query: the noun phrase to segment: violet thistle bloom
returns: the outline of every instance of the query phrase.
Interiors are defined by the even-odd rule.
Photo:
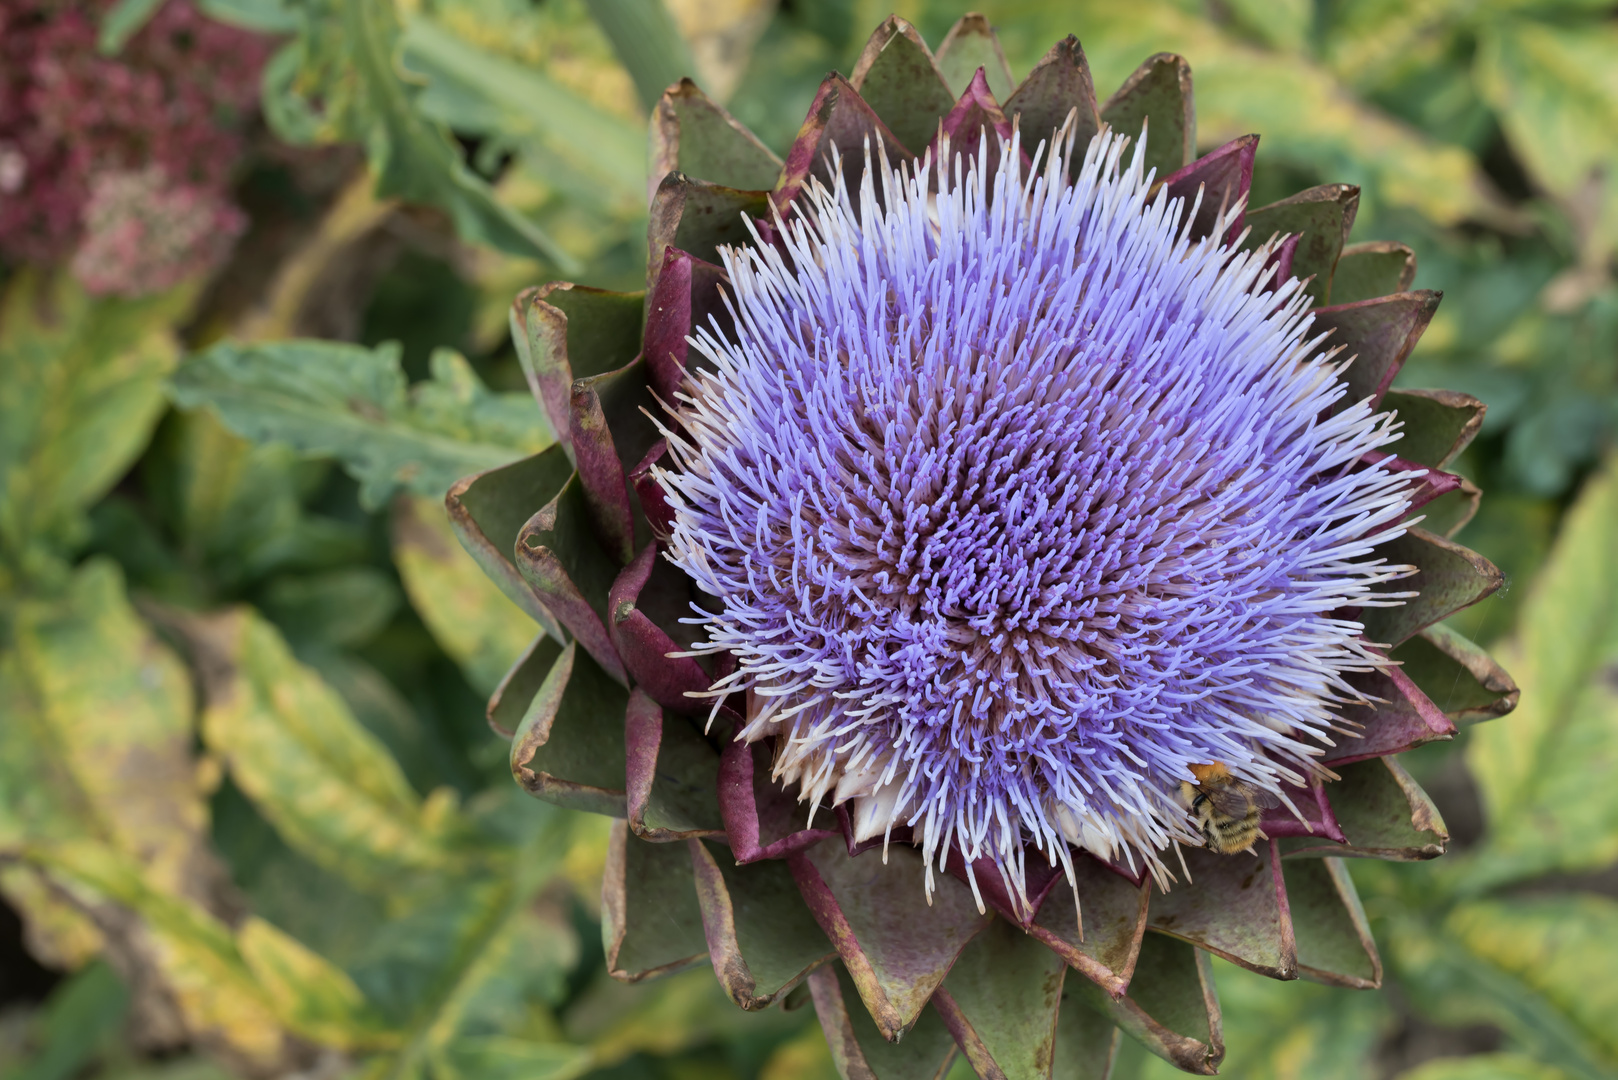
[[[1068,125],[1041,167],[1024,174],[1018,137],[1002,142],[992,170],[986,133],[971,164],[941,141],[942,169],[893,167],[868,153],[857,193],[812,182],[779,242],[720,251],[731,286],[736,339],[704,327],[696,344],[712,363],[684,394],[670,446],[678,469],[657,470],[675,511],[668,557],[719,603],[700,651],[733,654],[739,665],[715,692],[746,686],[761,702],[737,737],[782,739],[773,774],[813,806],[848,804],[856,843],[906,827],[940,871],[952,846],[970,863],[990,859],[1026,906],[1025,845],[1072,876],[1068,844],[1171,880],[1160,854],[1173,843],[1203,844],[1178,794],[1193,764],[1221,760],[1240,778],[1287,801],[1283,784],[1307,785],[1346,703],[1365,700],[1344,676],[1386,665],[1339,610],[1400,602],[1371,590],[1410,568],[1388,565],[1375,548],[1398,535],[1420,473],[1355,464],[1398,439],[1395,418],[1346,397],[1341,350],[1314,330],[1300,281],[1276,282],[1278,237],[1241,252],[1223,241],[1244,207],[1228,207],[1208,237],[1191,239],[1192,207],[1152,185],[1142,149],[1104,130],[1090,141],[1074,183],[1066,183],[1074,142]]]
[[[1439,622],[1499,586],[1497,570],[1447,538],[1475,509],[1478,491],[1443,468],[1477,431],[1483,406],[1465,395],[1389,389],[1439,299],[1411,288],[1414,259],[1400,244],[1345,245],[1358,190],[1330,184],[1248,210],[1254,135],[1195,158],[1189,70],[1178,57],[1157,55],[1099,106],[1077,40],[1062,41],[1002,103],[997,43],[980,16],[967,16],[934,55],[903,19],[887,20],[848,79],[828,77],[784,163],[687,80],[670,88],[655,113],[648,291],[622,295],[553,282],[518,297],[512,327],[525,372],[558,446],[455,484],[446,501],[465,546],[542,631],[488,703],[518,782],[538,798],[618,817],[603,887],[604,937],[611,974],[635,982],[705,960],[742,1008],[813,1001],[843,1076],[941,1076],[958,1049],[982,1076],[1105,1075],[1117,1028],[1187,1071],[1212,1073],[1224,1055],[1210,953],[1273,977],[1374,988],[1382,971],[1341,856],[1424,859],[1443,852],[1443,822],[1392,755],[1511,709],[1517,690],[1486,654]],[[1230,780],[1244,813],[1213,823],[1207,808]]]

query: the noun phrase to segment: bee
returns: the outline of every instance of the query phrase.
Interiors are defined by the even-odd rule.
[[[1221,854],[1233,854],[1245,850],[1251,852],[1255,841],[1264,837],[1259,825],[1262,809],[1279,806],[1279,801],[1273,794],[1238,780],[1222,762],[1212,762],[1207,764],[1194,764],[1189,767],[1199,783],[1181,782],[1181,793],[1199,826],[1208,849]]]

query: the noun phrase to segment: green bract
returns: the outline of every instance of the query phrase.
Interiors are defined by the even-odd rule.
[[[1076,112],[1080,146],[1105,123],[1130,134],[1149,124],[1149,160],[1171,195],[1204,196],[1193,230],[1207,235],[1219,206],[1247,196],[1258,138],[1248,135],[1197,160],[1190,68],[1179,56],[1156,54],[1099,105],[1078,40],[1060,41],[1015,89],[998,44],[982,17],[963,17],[934,55],[907,22],[890,17],[869,41],[851,77],[828,76],[784,163],[687,79],[666,90],[654,115],[647,291],[621,295],[558,282],[524,292],[513,305],[512,327],[528,383],[559,441],[545,452],[458,481],[446,501],[463,544],[500,588],[537,622],[539,634],[489,699],[489,723],[510,739],[513,776],[539,799],[622,818],[613,835],[604,894],[605,955],[615,977],[636,982],[708,960],[730,998],[746,1010],[812,999],[844,1076],[938,1077],[959,1049],[981,1076],[1104,1076],[1120,1028],[1187,1072],[1214,1073],[1225,1053],[1209,954],[1272,977],[1371,989],[1383,972],[1343,857],[1415,860],[1441,855],[1448,835],[1438,812],[1395,755],[1512,709],[1518,690],[1484,651],[1439,623],[1500,587],[1495,567],[1449,539],[1474,513],[1480,492],[1443,469],[1479,431],[1484,406],[1466,394],[1389,389],[1440,300],[1436,292],[1410,291],[1416,264],[1410,249],[1386,241],[1348,245],[1359,189],[1330,183],[1247,212],[1248,244],[1290,233],[1291,274],[1310,280],[1316,327],[1345,349],[1349,395],[1402,418],[1401,466],[1427,470],[1420,525],[1378,551],[1418,571],[1398,585],[1418,594],[1404,605],[1365,611],[1365,638],[1386,644],[1399,665],[1356,677],[1366,703],[1343,708],[1361,737],[1343,739],[1320,760],[1341,779],[1299,790],[1304,820],[1269,818],[1257,859],[1184,851],[1190,878],[1161,893],[1140,876],[1074,849],[1078,903],[1056,873],[1029,876],[1036,910],[1022,914],[997,880],[977,872],[985,908],[976,903],[958,861],[926,897],[914,848],[855,843],[845,812],[807,827],[794,795],[770,781],[770,748],[729,739],[748,702],[734,699],[709,727],[704,693],[726,670],[690,658],[692,583],[658,555],[670,513],[651,470],[672,467],[653,416],[681,390],[692,328],[726,317],[717,248],[751,241],[743,217],[767,221],[815,177],[830,182],[830,152],[855,164],[873,136],[897,153],[924,154],[941,128],[960,143],[1008,136],[1014,123],[1035,142]]]

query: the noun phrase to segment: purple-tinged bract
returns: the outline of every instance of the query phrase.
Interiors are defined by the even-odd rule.
[[[909,827],[934,866],[957,846],[968,862],[990,857],[1020,895],[1029,844],[1052,864],[1069,860],[1067,843],[1168,876],[1161,852],[1174,842],[1202,843],[1176,794],[1192,763],[1225,761],[1238,777],[1274,793],[1312,772],[1345,703],[1360,698],[1343,676],[1386,663],[1362,639],[1354,608],[1400,601],[1378,585],[1402,573],[1374,549],[1402,532],[1415,478],[1367,462],[1398,436],[1394,418],[1344,396],[1343,361],[1312,327],[1300,281],[1273,281],[1276,240],[1245,253],[1222,244],[1234,207],[1204,241],[1191,239],[1192,208],[1152,188],[1140,148],[1103,129],[1068,184],[1069,138],[1028,172],[1014,142],[912,169],[891,167],[875,146],[858,191],[811,186],[779,228],[780,242],[724,250],[736,329],[702,333],[695,343],[711,363],[686,384],[671,445],[680,468],[661,474],[676,513],[668,555],[714,598],[701,649],[733,652],[740,666],[719,690],[750,689],[745,739],[779,736],[775,772],[815,805],[847,803],[858,840]]]

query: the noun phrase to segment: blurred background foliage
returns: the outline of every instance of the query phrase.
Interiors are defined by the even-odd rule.
[[[812,1009],[741,1014],[703,969],[638,987],[605,978],[598,911],[606,822],[534,803],[514,787],[482,702],[535,631],[458,549],[439,500],[451,478],[535,452],[549,441],[506,341],[506,309],[517,288],[554,277],[634,290],[644,275],[647,107],[687,72],[780,152],[827,69],[849,71],[868,31],[895,7],[935,45],[962,10],[930,0],[16,0],[0,10],[0,908],[0,1079],[252,1077],[831,1077]],[[1402,383],[1471,391],[1490,406],[1482,435],[1458,466],[1488,494],[1461,538],[1506,569],[1513,586],[1456,619],[1458,630],[1497,648],[1525,691],[1516,715],[1406,756],[1446,814],[1452,853],[1435,863],[1352,867],[1384,954],[1387,987],[1368,993],[1272,982],[1221,964],[1228,1076],[1568,1080],[1618,1075],[1618,478],[1610,461],[1618,415],[1618,14],[1610,0],[1009,0],[983,4],[1019,77],[1063,34],[1079,34],[1103,96],[1153,51],[1180,51],[1195,70],[1200,146],[1262,132],[1256,204],[1326,180],[1362,185],[1356,239],[1402,239],[1419,253],[1418,285],[1447,293]],[[1125,1039],[1114,1075],[1159,1078],[1168,1068]],[[85,275],[86,250],[118,274]],[[212,229],[173,240],[202,213]]]

